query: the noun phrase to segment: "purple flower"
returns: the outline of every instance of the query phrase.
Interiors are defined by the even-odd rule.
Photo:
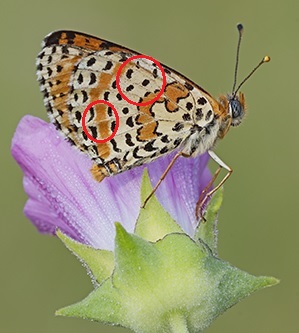
[[[144,167],[139,167],[115,176],[107,178],[100,183],[94,180],[90,172],[92,161],[84,154],[68,143],[52,125],[32,116],[25,116],[19,123],[12,142],[12,154],[24,173],[24,188],[29,197],[24,209],[25,214],[33,223],[41,233],[54,234],[57,227],[74,239],[96,248],[113,250],[115,230],[114,222],[119,221],[128,232],[133,232],[135,224],[141,206],[140,193],[141,178]],[[164,207],[188,235],[193,236],[197,223],[195,217],[195,206],[201,192],[211,178],[207,165],[208,158],[207,154],[194,158],[179,158],[174,165],[156,193],[158,199]],[[173,153],[147,165],[152,185],[156,184],[172,158]]]

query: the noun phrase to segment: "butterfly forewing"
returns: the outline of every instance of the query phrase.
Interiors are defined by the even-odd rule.
[[[154,62],[143,58],[134,59],[127,64],[120,73],[119,84],[122,91],[129,100],[136,103],[130,103],[122,97],[116,83],[116,77],[121,65],[131,57],[139,54],[115,44],[93,37],[84,34],[66,31],[53,33],[47,36],[43,44],[43,48],[37,59],[37,74],[44,97],[44,101],[52,121],[61,132],[74,144],[91,157],[95,164],[92,171],[95,177],[100,180],[104,177],[127,170],[135,166],[144,164],[185,144],[191,134],[193,126],[203,127],[213,122],[217,103],[207,93],[187,79],[168,67],[162,65],[166,78],[166,85],[162,95],[155,101],[147,105],[135,105],[153,100],[161,91],[163,84],[163,76],[161,71]],[[119,127],[114,138],[104,143],[97,143],[88,138],[82,127],[82,117],[85,109],[92,101],[103,100],[113,104],[119,115]],[[106,138],[113,133],[116,125],[115,116],[110,107],[105,104],[97,104],[88,111],[86,117],[86,125],[90,134],[97,140]]]

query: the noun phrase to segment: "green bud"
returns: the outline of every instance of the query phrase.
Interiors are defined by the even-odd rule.
[[[127,233],[120,223],[116,223],[115,249],[113,253],[108,251],[96,250],[76,242],[59,232],[58,235],[68,248],[76,254],[87,266],[97,284],[93,292],[80,302],[57,311],[56,315],[79,317],[113,325],[120,325],[139,333],[174,332],[181,333],[192,332],[200,332],[212,323],[214,319],[243,298],[260,289],[278,283],[277,279],[270,277],[255,277],[243,271],[216,257],[217,251],[215,223],[222,199],[222,192],[218,191],[211,201],[207,213],[207,222],[201,225],[197,230],[194,239],[185,234],[178,225],[161,206],[155,197],[151,199],[145,209],[141,209],[134,234]],[[142,190],[143,200],[151,189],[147,174],[144,175]]]

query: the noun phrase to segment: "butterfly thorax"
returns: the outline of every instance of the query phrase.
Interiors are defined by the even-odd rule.
[[[217,140],[223,138],[229,130],[231,125],[235,126],[239,124],[244,115],[245,105],[244,96],[241,92],[238,96],[230,95],[221,95],[217,101],[204,90],[198,92],[203,96],[199,98],[195,96],[194,100],[196,101],[193,119],[194,125],[192,128],[190,135],[185,141],[183,150],[186,155],[195,156],[203,153],[212,148],[216,144]],[[207,101],[207,105],[200,106],[200,102]],[[194,96],[197,92],[198,91],[193,91]],[[200,117],[203,111],[204,117]]]
[[[183,150],[186,155],[195,156],[201,154],[214,147],[218,139],[222,139],[227,133],[231,126],[238,126],[241,122],[245,114],[245,101],[244,94],[240,92],[238,95],[230,94],[226,96],[222,94],[219,98],[219,101],[214,100],[210,95],[205,92],[202,92],[204,96],[207,100],[211,108],[206,115],[210,114],[212,119],[205,118],[206,122],[203,126],[195,120],[195,124],[192,129],[189,137],[185,142],[185,146]],[[198,108],[196,112],[198,112]]]

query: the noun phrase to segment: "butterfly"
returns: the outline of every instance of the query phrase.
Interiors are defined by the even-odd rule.
[[[246,111],[244,94],[238,90],[245,80],[229,96],[221,95],[217,100],[201,87],[181,74],[151,58],[119,45],[80,32],[68,31],[57,31],[46,36],[42,44],[42,49],[37,58],[37,75],[46,108],[51,121],[68,140],[72,144],[88,155],[93,162],[91,172],[94,178],[98,181],[152,161],[175,150],[177,153],[155,188],[154,192],[173,164],[179,156],[192,157],[208,152],[221,168],[225,168],[228,172],[221,182],[210,192],[206,191],[207,197],[220,187],[233,171],[212,150],[218,140],[223,138],[231,127],[240,125]],[[237,62],[243,26],[238,25],[239,35]],[[270,57],[265,57],[246,79],[263,63],[269,61]],[[237,71],[236,64],[235,79]]]

